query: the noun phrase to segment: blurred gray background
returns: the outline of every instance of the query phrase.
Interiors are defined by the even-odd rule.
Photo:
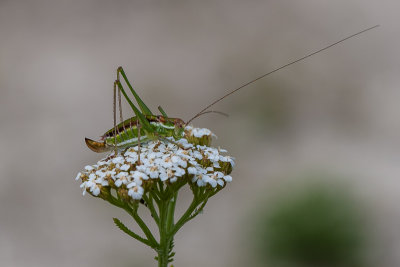
[[[237,160],[232,183],[209,202],[203,215],[185,226],[176,237],[176,266],[266,266],[255,259],[252,229],[259,213],[268,212],[269,200],[306,184],[306,174],[310,172],[327,173],[317,178],[329,184],[342,184],[351,192],[365,214],[368,240],[365,250],[365,266],[400,266],[400,88],[400,52],[400,2],[393,0],[374,1],[370,0],[235,1],[2,1],[0,7],[0,126],[0,266],[156,266],[151,250],[126,236],[113,225],[112,217],[119,217],[129,225],[129,218],[106,203],[89,196],[83,197],[75,176],[85,165],[93,164],[103,156],[92,152],[84,145],[84,136],[96,138],[112,126],[112,85],[116,75],[116,68],[121,65],[146,103],[154,110],[159,104],[172,116],[187,120],[209,103],[230,90],[272,69],[360,30],[379,23],[381,27],[272,75],[226,99],[214,108],[231,114],[228,119],[215,115],[204,116],[193,122],[195,126],[210,128],[218,137],[213,144],[226,148]],[[190,199],[187,193],[181,199],[180,212]],[[125,107],[125,116],[131,115]]]

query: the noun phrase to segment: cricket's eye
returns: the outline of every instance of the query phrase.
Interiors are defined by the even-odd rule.
[[[182,128],[184,126],[184,122],[180,119],[175,119],[174,124],[178,127]]]

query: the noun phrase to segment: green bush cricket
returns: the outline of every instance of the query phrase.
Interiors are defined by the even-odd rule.
[[[186,122],[179,118],[169,118],[161,106],[157,107],[162,115],[154,115],[151,111],[141,99],[131,85],[122,67],[117,68],[117,78],[114,84],[114,96],[113,100],[114,106],[114,127],[105,132],[101,138],[100,142],[85,138],[85,142],[90,149],[95,152],[105,152],[114,150],[116,155],[117,149],[126,149],[130,147],[138,145],[140,156],[140,145],[148,141],[155,140],[160,140],[173,143],[179,146],[179,144],[167,138],[172,136],[176,141],[183,136],[185,127],[196,118],[207,113],[218,113],[224,115],[224,113],[217,111],[208,111],[208,109],[225,98],[245,87],[271,74],[330,48],[347,40],[379,26],[380,25],[376,25],[346,37],[338,41],[306,55],[260,76],[242,85],[219,98],[207,106]],[[136,116],[123,120],[122,116],[121,99],[121,91]],[[128,86],[140,109],[136,107],[128,96],[120,81],[120,74]],[[116,124],[116,107],[117,91],[118,96],[120,119],[120,123]]]

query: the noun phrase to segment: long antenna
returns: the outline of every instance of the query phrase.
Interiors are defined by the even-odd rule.
[[[289,66],[321,52],[330,48],[338,44],[356,36],[373,29],[379,27],[379,25],[375,25],[375,26],[365,29],[349,36],[342,39],[323,48],[313,52],[307,55],[293,61],[280,67],[275,69],[244,84],[216,100],[203,109],[187,122],[186,124],[188,124],[195,118],[200,114],[202,113],[214,105],[230,95],[247,86],[271,74]]]

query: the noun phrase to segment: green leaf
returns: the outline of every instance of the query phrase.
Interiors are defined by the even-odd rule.
[[[173,262],[174,259],[172,258],[175,256],[175,252],[172,251],[174,247],[174,240],[172,239],[170,243],[168,255],[168,262]]]
[[[141,237],[137,234],[132,231],[126,226],[118,219],[117,218],[113,218],[113,220],[117,227],[125,233],[143,243],[151,247],[152,247],[149,241]]]
[[[118,219],[117,218],[113,218],[113,220],[117,227],[125,233],[135,238],[136,238],[136,234],[132,231],[126,226]]]

